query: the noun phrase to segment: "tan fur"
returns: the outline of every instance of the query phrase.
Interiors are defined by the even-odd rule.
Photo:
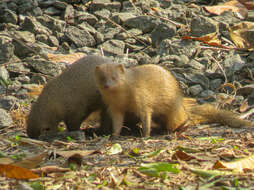
[[[151,129],[151,120],[152,118],[161,125],[165,125],[168,131],[173,131],[184,124],[196,124],[206,122],[222,123],[234,127],[239,127],[243,125],[252,125],[252,123],[238,119],[234,113],[222,110],[218,110],[214,107],[208,104],[202,105],[198,105],[194,99],[184,98],[179,87],[178,83],[171,73],[159,66],[153,65],[144,65],[126,69],[122,65],[110,64],[104,64],[96,67],[95,72],[96,83],[104,101],[107,106],[113,121],[113,136],[119,136],[123,124],[124,116],[127,112],[132,113],[139,117],[142,123],[143,132],[143,136],[149,136]]]

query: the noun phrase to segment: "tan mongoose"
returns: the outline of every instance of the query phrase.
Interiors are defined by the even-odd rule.
[[[57,77],[49,81],[44,88],[37,100],[32,106],[30,113],[27,120],[27,133],[30,138],[38,138],[43,132],[52,131],[57,131],[57,126],[60,121],[64,121],[69,131],[78,130],[82,121],[91,113],[99,109],[103,109],[104,105],[99,92],[95,84],[94,74],[93,72],[96,66],[105,63],[109,64],[111,61],[100,56],[87,56],[78,60],[66,69]],[[107,123],[111,120],[107,117],[106,111],[102,111],[101,117],[102,123],[101,132],[106,132],[112,128]]]
[[[143,136],[150,136],[151,120],[152,118],[162,126],[166,126],[166,129],[170,132],[185,124],[196,124],[204,122],[222,123],[233,127],[248,126],[253,126],[251,122],[239,119],[236,115],[231,112],[217,109],[211,105],[207,104],[203,105],[197,105],[194,99],[188,98],[184,98],[177,82],[173,75],[168,71],[159,66],[153,65],[144,65],[126,69],[120,64],[104,64],[95,67],[96,83],[104,101],[113,120],[113,136],[118,136],[120,133],[125,113],[134,113],[141,120],[143,131]]]

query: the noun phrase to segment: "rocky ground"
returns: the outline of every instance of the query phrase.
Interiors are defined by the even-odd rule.
[[[11,189],[100,189],[224,189],[252,189],[254,176],[251,162],[245,172],[213,175],[209,174],[207,179],[198,172],[193,172],[192,168],[207,170],[212,168],[215,161],[246,157],[253,154],[253,133],[251,129],[233,129],[223,126],[205,125],[188,128],[184,133],[170,136],[156,136],[146,139],[135,137],[121,137],[113,143],[106,137],[96,137],[92,139],[74,138],[68,136],[50,143],[28,141],[25,130],[25,118],[29,111],[31,103],[36,99],[35,89],[40,89],[49,80],[60,73],[69,64],[84,55],[101,54],[128,66],[146,64],[156,64],[164,66],[171,70],[179,82],[185,94],[198,99],[200,103],[207,102],[215,102],[222,107],[237,112],[241,112],[242,116],[251,120],[254,102],[254,75],[253,30],[249,30],[245,36],[247,42],[241,46],[230,36],[230,31],[235,25],[254,21],[254,10],[249,9],[244,16],[232,11],[228,11],[220,15],[210,14],[204,6],[210,6],[224,3],[224,0],[114,0],[1,0],[0,5],[0,153],[2,158],[11,158],[14,163],[36,155],[44,151],[48,154],[29,162],[37,163],[34,167],[22,167],[31,169],[38,168],[37,160],[44,160],[39,165],[44,166],[52,165],[65,168],[62,162],[70,159],[73,155],[57,154],[59,150],[78,150],[80,168],[74,168],[70,171],[55,170],[51,173],[45,170],[41,178],[26,180],[21,180],[17,177],[6,178],[3,171],[4,166],[0,165],[0,188]],[[177,164],[179,172],[167,170],[163,167],[162,171],[152,168],[150,172],[143,172],[140,166],[145,163],[163,163]],[[210,42],[207,38],[191,38],[205,36],[214,36]],[[183,158],[178,155],[179,151],[185,152]],[[0,163],[5,163],[0,157]],[[117,153],[110,153],[112,149]]]

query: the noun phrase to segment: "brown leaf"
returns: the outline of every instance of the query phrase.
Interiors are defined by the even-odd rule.
[[[247,111],[249,107],[248,102],[247,101],[243,101],[243,102],[240,107],[240,109],[239,109],[241,113]]]
[[[71,64],[85,55],[84,53],[80,53],[64,54],[52,54],[48,53],[47,55],[50,61],[57,63],[62,62],[69,64]]]
[[[236,0],[232,0],[232,1],[227,2],[221,5],[211,6],[204,6],[203,8],[208,12],[212,14],[219,15],[223,14],[224,12],[232,10],[230,11],[237,13],[238,13],[238,17],[241,19],[242,19],[246,18],[248,11],[246,7],[241,3]]]
[[[62,172],[67,172],[71,170],[68,168],[62,168],[58,166],[46,166],[44,167],[39,168],[30,170],[33,171],[35,173],[42,174],[40,173],[44,173],[48,174],[46,173]]]
[[[25,168],[24,168],[17,166],[9,164],[5,165],[6,164],[0,164],[0,175],[5,177],[17,179],[32,179],[40,177],[38,176],[31,171]]]
[[[229,34],[234,43],[238,48],[242,48],[252,50],[254,49],[254,41],[253,37],[254,29],[254,24],[253,22],[249,22],[245,21],[235,25],[230,28],[229,29]]]
[[[177,151],[173,154],[172,159],[176,160],[177,159],[183,160],[184,161],[188,161],[192,159],[194,159],[196,158],[182,151],[179,150]]]
[[[250,170],[254,169],[254,155],[250,156],[245,158],[230,162],[226,162],[218,161],[214,164],[213,169],[225,168],[230,169],[241,172],[245,171],[243,170],[246,169],[250,169]]]
[[[99,152],[95,150],[87,151],[78,150],[75,150],[71,151],[56,151],[56,155],[57,154],[65,158],[68,158],[74,155],[78,155],[77,154],[81,156],[82,157],[90,155],[96,153],[97,153]]]
[[[47,152],[43,152],[45,153],[40,154],[22,161],[14,163],[14,165],[22,167],[29,169],[35,168],[40,164],[43,159],[47,154]]]

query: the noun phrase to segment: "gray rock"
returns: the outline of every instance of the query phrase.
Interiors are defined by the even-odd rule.
[[[39,16],[33,13],[37,13],[33,11],[38,8],[39,8],[38,5],[38,4],[37,0],[23,0],[21,1],[17,1],[18,10],[19,14],[23,14],[27,15],[26,14],[30,13],[33,15]]]
[[[102,10],[95,11],[94,14],[98,19],[102,19],[109,18],[111,14],[111,12],[110,11],[106,9],[102,9]]]
[[[66,8],[64,14],[64,19],[67,23],[72,24],[74,24],[75,12],[75,11],[72,5],[69,4]]]
[[[31,187],[26,183],[20,183],[19,185],[18,183],[17,190],[31,190],[35,189]]]
[[[36,35],[36,40],[42,42],[46,44],[48,43],[48,36],[44,34],[40,34]]]
[[[209,18],[202,16],[197,16],[191,20],[191,35],[197,37],[198,37],[218,31],[218,26],[217,22],[216,22]]]
[[[86,13],[88,12],[82,12],[80,11],[76,13],[76,16],[78,20],[78,23],[82,23],[85,22],[91,25],[92,26],[94,26],[98,21],[97,17],[92,14]]]
[[[77,47],[82,47],[86,46],[91,47],[95,45],[95,40],[91,34],[85,30],[81,30],[76,27],[72,26],[69,26],[66,30],[65,37],[72,43]]]
[[[213,91],[209,90],[203,90],[205,91],[201,92],[200,97],[204,98],[208,98],[213,97],[213,96],[215,93]]]
[[[33,84],[33,83],[37,84],[41,84],[42,85],[46,84],[46,82],[47,82],[45,77],[40,75],[33,75],[30,80],[31,83]]]
[[[49,30],[49,29],[45,27],[39,22],[34,18],[36,17],[28,17],[28,15],[25,19],[23,24],[22,25],[22,29],[28,31],[29,31],[35,34],[42,34],[49,35],[53,33]]]
[[[189,66],[195,69],[202,71],[205,69],[205,66],[194,59],[193,59],[189,62]]]
[[[196,85],[194,85],[189,88],[188,91],[191,95],[196,96],[200,94],[203,90],[202,86],[198,84]]]
[[[66,2],[56,0],[53,4],[53,6],[57,8],[58,9],[65,10],[68,5]]]
[[[118,24],[120,24],[120,25],[127,21],[128,19],[136,17],[133,13],[129,12],[116,12],[118,13],[113,13],[110,19]]]
[[[10,114],[7,113],[4,109],[0,109],[0,129],[4,129],[2,128],[7,127],[13,124],[13,121],[10,115]]]
[[[14,14],[16,13],[8,9],[6,9],[3,11],[4,12],[0,14],[0,24],[1,22],[4,23],[8,23],[17,24],[18,18],[16,14]]]
[[[61,72],[63,68],[63,64],[59,63],[53,63],[53,62],[42,59],[36,59],[31,58],[27,59],[27,63],[35,70],[40,73],[42,73],[46,75],[55,76],[59,75]]]
[[[208,89],[209,87],[209,79],[205,76],[202,74],[194,73],[186,74],[188,73],[183,73],[183,74],[190,85],[191,84],[200,84],[203,88]]]
[[[119,2],[115,2],[117,1],[112,2],[109,0],[93,0],[89,7],[89,10],[93,12],[96,11],[103,9],[106,9],[112,12],[114,12],[119,11],[121,7],[121,3]]]
[[[46,43],[50,46],[58,47],[59,46],[59,42],[57,38],[54,36],[50,35],[48,38],[48,43]]]
[[[0,108],[5,110],[16,109],[19,107],[19,101],[16,97],[12,96],[5,96],[1,98],[0,99]]]
[[[149,16],[138,16],[136,17],[127,19],[123,24],[123,25],[128,27],[131,28],[136,28],[142,30],[144,33],[151,32],[158,24],[154,18]]]
[[[61,15],[61,11],[58,9],[54,7],[50,7],[44,10],[44,14],[51,15],[52,16]]]
[[[98,48],[102,48],[102,50],[103,50],[105,54],[114,55],[120,55],[124,54],[124,51],[125,43],[119,40],[109,40],[107,41],[102,44],[98,46]]]
[[[215,91],[216,90],[221,87],[222,83],[223,83],[222,79],[218,79],[220,78],[212,80],[211,79],[210,86],[211,90]]]
[[[158,47],[158,46],[161,42],[162,41],[165,39],[169,39],[176,35],[176,27],[174,25],[170,24],[160,23],[162,24],[157,25],[155,29],[153,30],[151,34],[152,42],[152,43],[154,47]]]
[[[10,72],[15,73],[25,73],[30,72],[30,69],[29,69],[25,67],[23,62],[13,62],[15,63],[10,63],[6,65],[6,69]]]
[[[3,36],[0,35],[0,64],[2,63],[9,62],[12,58],[14,54],[14,45],[11,43],[10,43],[12,40],[10,38]]]
[[[179,55],[166,55],[168,56],[164,56],[161,58],[161,62],[169,63],[173,63],[175,66],[179,67],[183,67],[187,66],[187,65],[189,62],[189,58],[187,56],[183,55],[177,56]]]
[[[193,41],[181,40],[177,39],[173,39],[169,40],[170,39],[165,39],[160,43],[158,48],[157,49],[157,54],[162,55],[160,56],[172,55],[170,54],[177,55],[186,55],[187,57],[191,57],[195,54],[196,50],[197,49],[195,48],[199,46],[199,42]]]
[[[9,79],[9,74],[4,65],[2,66],[0,66],[0,81],[2,79],[6,81]]]
[[[21,75],[15,78],[15,80],[17,80],[23,84],[29,84],[30,82],[30,78],[28,76],[24,75]]]
[[[245,63],[244,59],[243,61],[239,54],[233,54],[235,55],[231,55],[227,56],[227,57],[224,62],[224,64],[226,68],[226,72],[234,72],[239,71],[244,67]]]
[[[64,26],[65,26],[65,22],[61,20],[57,19],[47,15],[45,15],[37,17],[37,20],[44,26],[50,29],[55,34],[57,32],[63,32]]]

